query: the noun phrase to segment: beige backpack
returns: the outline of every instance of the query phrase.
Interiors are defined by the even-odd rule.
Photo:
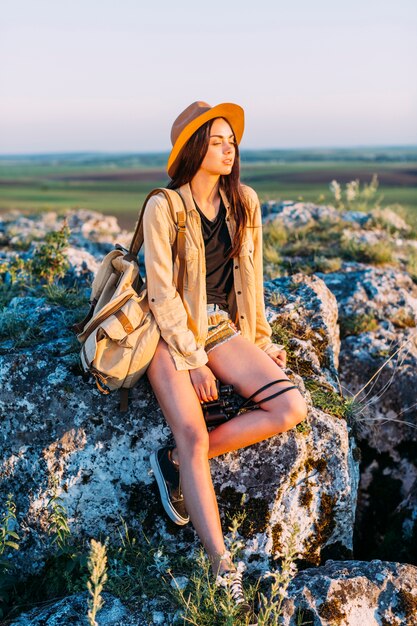
[[[173,219],[177,226],[177,251],[180,263],[178,291],[182,297],[183,291],[183,280],[185,265],[185,233],[186,211],[184,201],[178,192],[158,187],[148,194],[141,209],[129,251],[117,244],[113,250],[105,256],[93,281],[91,294],[90,309],[86,317],[73,327],[82,346],[80,357],[83,370],[93,375],[99,390],[105,394],[116,389],[121,389],[121,410],[127,410],[129,388],[133,387],[145,372],[153,357],[160,337],[160,332],[154,317],[148,306],[147,289],[144,281],[140,275],[137,255],[143,244],[143,215],[145,207],[150,197],[161,192],[166,196]],[[176,212],[174,206],[181,199],[182,203],[181,210]]]

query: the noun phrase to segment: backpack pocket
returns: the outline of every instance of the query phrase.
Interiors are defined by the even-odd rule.
[[[147,311],[143,310],[140,302],[136,298],[132,297],[119,309],[102,322],[100,326],[101,333],[114,342],[117,342],[120,346],[124,346],[131,349],[135,346],[130,337],[143,321]]]
[[[137,352],[138,342],[142,341],[141,327],[144,331],[148,330],[150,313],[147,304],[147,298],[132,296],[129,300],[102,321],[87,338],[82,349],[81,357],[84,367],[92,372],[94,376],[100,380],[102,387],[111,390],[121,387],[129,373],[133,354]],[[142,366],[140,371],[144,371]]]

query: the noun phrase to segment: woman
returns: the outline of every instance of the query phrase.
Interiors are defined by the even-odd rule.
[[[209,465],[210,458],[250,445],[292,428],[306,417],[306,405],[301,395],[285,374],[286,355],[284,350],[271,342],[271,329],[264,316],[261,217],[259,201],[253,189],[240,183],[238,145],[243,134],[244,114],[240,106],[228,103],[212,107],[204,102],[194,102],[182,112],[173,124],[171,138],[173,146],[168,162],[169,188],[177,190],[184,200],[186,211],[186,275],[182,298],[178,292],[178,259],[172,251],[176,227],[163,194],[154,195],[148,202],[144,214],[145,260],[150,307],[161,330],[161,338],[148,371],[148,377],[175,440],[175,447],[159,448],[150,457],[165,511],[173,521],[182,526],[191,520],[206,550],[218,581],[231,589],[236,602],[252,623],[257,622],[244,598],[240,578],[225,546]],[[264,392],[254,396],[261,407],[231,419],[208,433],[202,412],[201,403],[217,399],[216,380],[232,385],[238,394],[247,398],[272,381],[279,380],[267,393],[282,392],[263,404]]]

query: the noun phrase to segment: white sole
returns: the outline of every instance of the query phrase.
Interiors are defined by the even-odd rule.
[[[152,452],[150,456],[150,464],[154,473],[155,478],[157,482],[163,507],[165,511],[171,520],[176,524],[181,526],[186,525],[189,521],[189,519],[185,520],[184,518],[180,517],[171,504],[165,481],[162,474],[158,461],[156,452]]]

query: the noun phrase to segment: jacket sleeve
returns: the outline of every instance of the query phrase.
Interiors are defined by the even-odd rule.
[[[149,305],[161,332],[162,338],[166,341],[177,370],[195,369],[205,364],[208,360],[205,350],[197,347],[194,335],[187,325],[187,314],[174,282],[172,247],[176,234],[176,230],[171,218],[167,201],[156,195],[150,198],[146,206],[143,219],[145,266]]]
[[[263,260],[262,218],[260,204],[257,194],[252,188],[245,186],[245,191],[248,195],[251,208],[251,215],[252,235],[254,246],[254,250],[253,255],[256,286],[256,323],[255,344],[267,353],[274,353],[283,349],[283,345],[277,345],[271,341],[272,329],[266,318],[265,308],[264,293]]]

